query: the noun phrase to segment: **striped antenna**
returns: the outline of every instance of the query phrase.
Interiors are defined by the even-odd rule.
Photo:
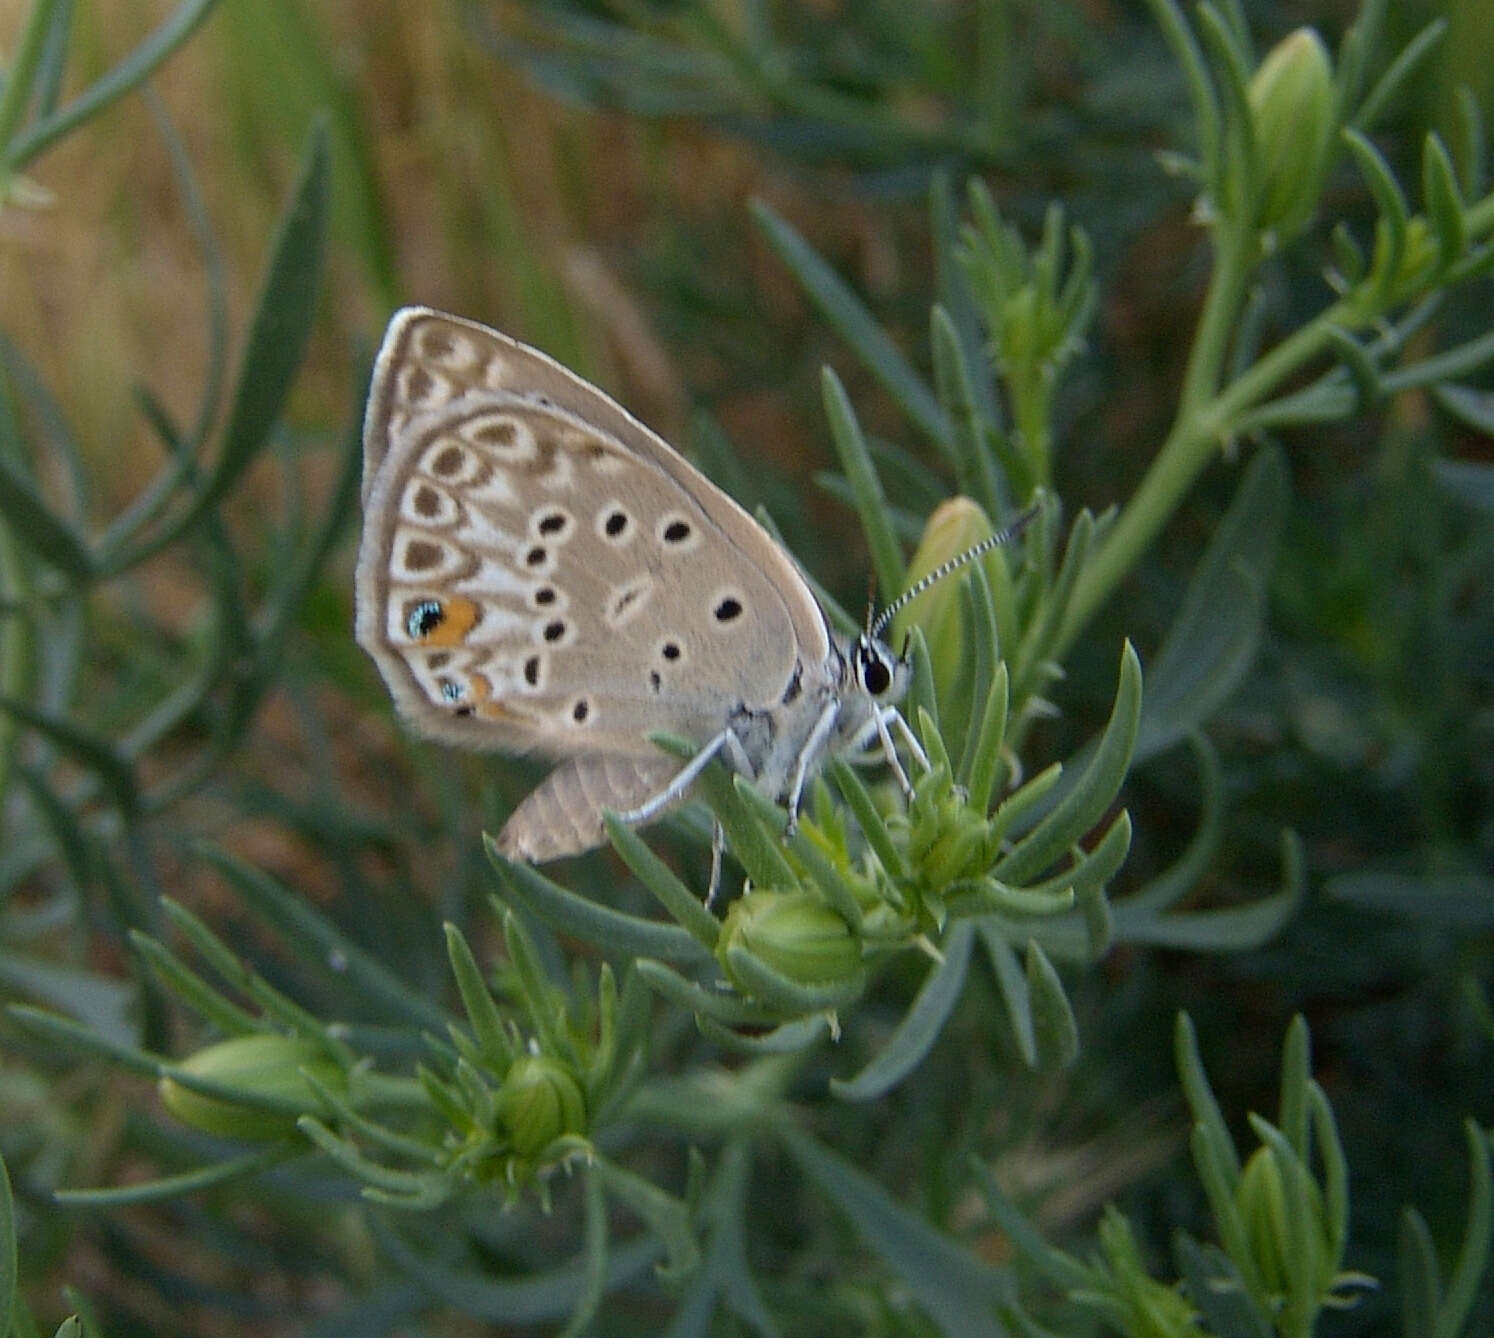
[[[1019,537],[1041,510],[1041,503],[1034,503],[1003,528],[943,563],[927,574],[884,609],[868,627],[868,634],[875,639],[899,611],[931,586],[994,549]]]

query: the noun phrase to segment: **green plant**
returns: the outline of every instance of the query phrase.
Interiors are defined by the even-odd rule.
[[[930,190],[936,290],[925,380],[866,303],[779,210],[756,207],[761,236],[855,358],[860,384],[826,369],[819,388],[841,470],[826,485],[858,518],[886,600],[1033,497],[1043,508],[1024,538],[922,596],[897,621],[917,667],[907,715],[929,759],[910,800],[838,764],[816,783],[797,831],[752,788],[711,770],[700,794],[728,834],[727,898],[703,905],[705,832],[698,810],[647,836],[613,824],[614,851],[557,879],[489,853],[489,870],[447,863],[453,839],[502,805],[437,767],[440,822],[365,818],[335,789],[322,804],[257,790],[253,803],[326,843],[359,909],[343,921],[180,821],[195,791],[242,753],[256,708],[283,681],[294,618],[352,503],[357,445],[348,436],[331,498],[316,520],[274,536],[259,617],[224,513],[252,458],[289,435],[275,423],[308,326],[326,200],[326,154],[315,138],[274,251],[212,464],[199,463],[216,410],[185,432],[145,401],[172,459],[144,505],[96,535],[48,497],[37,465],[63,416],[17,358],[7,364],[20,413],[0,417],[6,636],[15,858],[7,889],[60,868],[54,898],[97,892],[141,968],[133,988],[79,967],[57,978],[13,953],[11,975],[42,1005],[11,1008],[18,1046],[81,1053],[154,1083],[172,1123],[130,1132],[157,1169],[148,1180],[63,1195],[71,1211],[101,1213],[251,1192],[276,1224],[338,1259],[361,1289],[332,1320],[441,1325],[441,1307],[500,1324],[683,1334],[713,1332],[1308,1334],[1355,1280],[1343,1152],[1325,1094],[1309,1078],[1305,1025],[1288,1030],[1277,1123],[1251,1120],[1260,1147],[1241,1160],[1185,1022],[1176,1046],[1215,1248],[1175,1234],[1176,1284],[1155,1280],[1149,1250],[1174,1223],[1106,1210],[1089,1261],[1053,1243],[997,1189],[996,1153],[1043,1131],[1059,1090],[1076,1103],[1106,1055],[1091,1030],[1129,1040],[1137,1005],[1093,968],[1111,948],[1164,947],[1246,962],[1300,910],[1307,874],[1294,812],[1249,815],[1280,849],[1280,888],[1262,894],[1258,862],[1237,877],[1247,894],[1213,902],[1244,804],[1210,729],[1243,690],[1260,644],[1290,500],[1283,432],[1322,431],[1394,393],[1432,386],[1467,421],[1488,426],[1488,406],[1461,379],[1494,358],[1488,333],[1428,355],[1434,315],[1494,266],[1494,197],[1482,192],[1478,118],[1466,101],[1461,144],[1423,143],[1419,214],[1367,133],[1436,41],[1435,24],[1371,78],[1384,4],[1368,3],[1336,52],[1303,29],[1257,60],[1238,6],[1201,6],[1193,26],[1166,0],[1152,4],[1192,100],[1194,153],[1166,160],[1190,188],[1213,267],[1168,427],[1138,486],[1116,510],[1065,514],[1063,415],[1099,304],[1097,245],[1052,206],[1035,242],[978,182],[961,207],[943,175]],[[681,97],[713,85],[723,50],[782,132],[785,112],[874,130],[879,154],[1002,161],[1021,119],[962,119],[920,138],[890,105],[893,78],[850,96],[776,65],[771,41],[743,50],[704,6],[584,30],[586,58],[637,74],[616,35],[672,23],[679,48],[644,42],[642,64],[669,74],[703,32],[718,60],[689,66]],[[188,548],[210,575],[212,622],[158,678],[185,684],[138,711],[134,729],[40,663],[96,593],[130,581],[145,558]],[[1229,462],[1233,496],[1172,603],[1171,625],[1149,662],[1095,632],[1217,459]],[[1407,1335],[1470,1330],[1489,1247],[1488,1149],[1471,1125],[1469,1222],[1446,1290],[1428,1228],[1412,1210],[1401,1219],[1400,1282]],[[1377,210],[1369,230],[1332,229],[1330,286],[1283,317],[1269,302],[1271,275],[1313,245],[1327,190],[1350,165]],[[1449,900],[1427,907],[1424,879],[1359,876],[1331,886],[1358,907],[1415,905],[1439,930],[1478,903],[1482,881],[1450,877]],[[243,940],[169,897],[152,847],[159,841],[223,879]],[[864,429],[863,394],[895,405],[936,463]],[[1070,672],[1086,652],[1106,662],[1105,707],[1092,713]],[[1158,833],[1144,787],[1159,775],[1192,827]],[[345,1246],[320,1196],[353,1191],[358,1243]],[[500,938],[463,919],[473,884],[489,887]],[[168,1000],[199,1019],[185,1043],[167,1036]],[[434,967],[427,891],[450,921]],[[1463,466],[1443,473],[1476,499],[1484,476]],[[1104,720],[1088,743],[1057,715]],[[1021,1265],[988,1261],[1008,1241]]]

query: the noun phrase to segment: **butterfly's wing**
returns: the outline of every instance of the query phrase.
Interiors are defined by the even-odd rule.
[[[830,646],[822,612],[787,556],[746,513],[614,402],[549,359],[486,328],[422,309],[408,309],[394,317],[379,357],[365,423],[364,532],[356,573],[358,641],[374,656],[403,714],[422,732],[459,745],[566,756],[658,757],[648,737],[663,730],[704,742],[718,733],[734,705],[775,705],[801,670],[822,667]]]

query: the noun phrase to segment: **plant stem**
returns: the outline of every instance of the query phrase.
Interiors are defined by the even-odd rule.
[[[25,24],[12,66],[6,73],[3,91],[0,95],[0,187],[14,165],[10,148],[31,97],[37,71],[57,6],[57,0],[34,0]],[[0,201],[4,200],[4,190],[0,189]]]
[[[1217,380],[1240,307],[1249,271],[1244,252],[1222,246],[1219,266],[1204,309],[1175,424],[1150,468],[1094,557],[1081,574],[1053,653],[1061,658],[1102,603],[1146,551],[1219,446],[1226,441],[1244,414],[1266,399],[1286,378],[1327,349],[1334,327],[1362,327],[1377,313],[1356,312],[1350,299],[1341,299],[1273,348],[1227,387],[1218,390]]]

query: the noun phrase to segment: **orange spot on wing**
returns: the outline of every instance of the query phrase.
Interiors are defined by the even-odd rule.
[[[464,644],[466,638],[480,618],[480,607],[475,600],[462,596],[452,596],[442,600],[443,617],[439,624],[421,639],[423,645],[437,647],[450,647]]]

